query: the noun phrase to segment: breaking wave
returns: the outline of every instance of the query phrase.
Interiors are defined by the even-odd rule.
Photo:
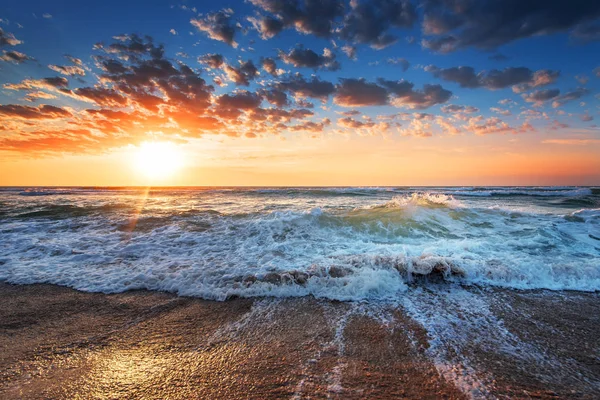
[[[16,283],[54,283],[82,290],[112,293],[138,289],[158,290],[217,300],[233,297],[278,296],[312,296],[346,301],[371,299],[390,300],[406,295],[412,286],[434,281],[468,285],[491,285],[511,288],[594,291],[600,290],[600,209],[564,204],[557,208],[553,199],[536,204],[518,199],[520,188],[500,189],[518,197],[514,201],[508,196],[499,204],[488,198],[455,198],[449,188],[400,194],[386,188],[374,196],[347,197],[319,192],[300,199],[260,190],[199,190],[159,191],[142,196],[136,191],[88,191],[85,195],[61,193],[60,197],[31,196],[24,201],[20,191],[0,192],[0,280]],[[584,189],[558,188],[535,188],[535,192],[573,192]],[[597,200],[586,187],[583,200],[593,203]],[[482,188],[461,188],[461,192],[480,192]]]

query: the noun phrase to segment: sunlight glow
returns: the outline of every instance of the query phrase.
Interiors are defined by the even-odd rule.
[[[179,148],[174,144],[170,142],[144,142],[137,150],[134,161],[136,169],[147,178],[153,180],[160,180],[171,177],[183,167],[183,155]]]

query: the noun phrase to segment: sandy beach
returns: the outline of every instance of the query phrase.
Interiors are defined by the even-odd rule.
[[[0,284],[0,337],[0,397],[33,399],[188,398],[357,398],[597,398],[600,394],[600,337],[600,302],[598,293],[499,290],[459,289],[470,295],[493,298],[491,310],[497,326],[481,324],[476,328],[472,316],[455,314],[465,320],[453,326],[467,335],[444,329],[424,325],[409,316],[411,311],[399,306],[379,306],[377,312],[372,305],[305,298],[291,299],[234,299],[221,303],[154,292],[138,291],[110,295],[81,292],[53,285],[18,285]],[[416,289],[452,313],[452,304],[443,304],[443,290]]]

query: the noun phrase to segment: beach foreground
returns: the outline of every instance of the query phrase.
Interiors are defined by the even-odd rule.
[[[439,306],[424,310],[421,318],[407,301],[397,305],[319,300],[311,297],[244,299],[217,302],[146,291],[111,294],[86,293],[51,285],[0,285],[0,347],[0,398],[54,398],[58,399],[119,398],[464,398],[468,397],[499,398],[597,398],[600,394],[600,295],[596,293],[503,290],[430,284],[413,290],[412,296],[426,297]],[[478,312],[478,301],[485,299],[487,313]]]

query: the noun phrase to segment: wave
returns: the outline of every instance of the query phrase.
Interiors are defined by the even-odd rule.
[[[565,190],[561,188],[557,188],[541,190],[531,189],[514,189],[509,189],[476,190],[458,191],[448,192],[453,195],[462,196],[489,197],[496,196],[524,196],[547,197],[580,197],[592,195],[593,193],[592,189],[588,188],[582,188]]]
[[[68,199],[48,197],[29,198],[1,197],[0,215],[6,223],[0,230],[0,280],[16,283],[52,283],[70,286],[82,290],[112,293],[136,289],[160,290],[209,299],[223,300],[231,297],[278,296],[311,296],[342,300],[392,300],[409,293],[413,286],[427,284],[432,281],[451,284],[504,286],[509,288],[595,291],[600,290],[600,208],[555,206],[553,214],[546,208],[524,207],[527,211],[513,211],[529,201],[521,199],[503,201],[502,206],[490,207],[490,202],[460,199],[448,193],[420,191],[412,193],[354,198],[283,199],[265,194],[259,199],[243,196],[228,197],[220,193],[203,196],[182,194],[157,196],[142,204],[131,200],[139,197],[119,193]]]

